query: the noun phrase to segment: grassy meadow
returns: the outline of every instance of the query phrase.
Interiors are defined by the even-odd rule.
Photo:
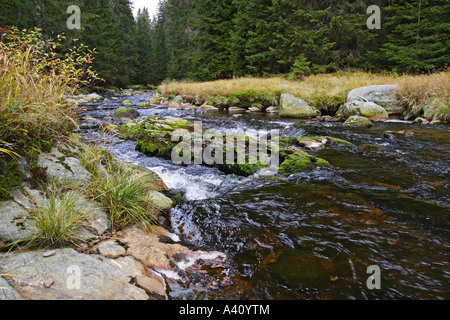
[[[345,102],[346,95],[350,90],[360,87],[372,85],[393,84],[398,85],[397,97],[408,112],[407,116],[412,117],[420,115],[433,119],[450,120],[450,71],[446,71],[427,75],[374,74],[365,72],[345,72],[333,74],[322,74],[309,76],[299,80],[289,80],[281,77],[261,78],[251,78],[247,77],[206,82],[169,82],[158,87],[159,92],[164,96],[169,98],[180,95],[188,101],[193,101],[196,95],[200,101],[219,106],[254,106],[263,108],[277,105],[281,93],[290,93],[325,111],[336,111],[339,106]]]

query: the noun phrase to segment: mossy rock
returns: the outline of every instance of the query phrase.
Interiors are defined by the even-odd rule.
[[[355,115],[358,116],[366,117],[373,121],[380,120],[387,120],[389,116],[387,111],[382,107],[372,102],[355,101],[351,101],[344,104],[338,111],[336,115],[339,119],[347,119],[350,117]]]
[[[143,121],[137,121],[129,120],[120,126],[119,133],[120,137],[124,139],[136,140],[138,139],[144,134],[142,126]]]
[[[373,125],[373,124],[368,118],[360,116],[355,116],[352,116],[347,119],[344,124],[346,126],[365,127],[372,127]]]
[[[120,127],[116,125],[109,123],[105,126],[105,130],[110,133],[118,133],[120,129]]]
[[[125,118],[134,119],[140,116],[139,112],[131,108],[127,107],[121,107],[117,109],[116,109],[113,116],[113,119],[118,119]]]
[[[148,156],[155,157],[161,157],[167,159],[171,159],[172,149],[178,144],[171,141],[171,133],[152,132],[154,133],[149,133],[146,137],[141,140],[137,141],[136,146],[136,150],[141,152]]]
[[[150,101],[149,102],[145,101],[139,104],[139,108],[143,109],[145,108],[149,108],[153,107]]]
[[[129,100],[126,100],[121,103],[123,105],[132,105],[133,103],[133,102]]]
[[[317,116],[320,116],[321,112],[317,109],[311,106],[306,102],[300,98],[298,98],[291,94],[282,94],[280,100],[279,114],[281,117],[300,118],[309,118]]]
[[[280,165],[279,172],[281,175],[288,176],[295,173],[308,171],[316,167],[329,166],[329,162],[323,159],[315,157],[293,146],[282,149],[279,156],[283,159]]]

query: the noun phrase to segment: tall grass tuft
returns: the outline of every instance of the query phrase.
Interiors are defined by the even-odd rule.
[[[85,220],[86,213],[80,208],[79,199],[79,193],[71,191],[60,195],[58,194],[50,195],[44,204],[39,205],[32,215],[36,225],[37,229],[36,233],[30,241],[30,245],[49,246],[53,246],[60,247],[68,245],[75,245],[83,241],[79,236],[79,232]]]
[[[105,172],[101,175],[95,176],[89,188],[93,195],[94,199],[100,202],[104,207],[108,208],[112,229],[126,226],[135,223],[144,228],[148,228],[156,223],[157,210],[154,206],[150,197],[149,197],[152,186],[152,180],[144,173],[139,173],[127,170],[113,173]]]
[[[155,224],[158,210],[154,205],[150,195],[154,188],[154,179],[145,172],[134,170],[130,167],[118,161],[107,151],[99,146],[91,145],[83,149],[78,158],[82,164],[92,175],[92,180],[87,190],[85,190],[89,197],[99,202],[108,210],[112,229],[119,228],[135,223],[144,228],[148,228]]]

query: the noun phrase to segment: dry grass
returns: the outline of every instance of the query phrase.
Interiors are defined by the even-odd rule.
[[[6,33],[0,46],[0,139],[15,152],[22,155],[32,149],[39,149],[61,138],[71,132],[76,125],[76,112],[75,108],[64,103],[62,98],[66,94],[72,94],[74,90],[85,83],[82,79],[85,75],[89,77],[96,75],[84,67],[92,61],[89,54],[81,55],[82,46],[69,52],[63,60],[56,54],[61,42],[44,41],[40,40],[39,30],[30,31],[26,34],[13,30]],[[0,155],[8,152],[0,149]]]
[[[401,76],[393,74],[375,74],[363,72],[347,72],[332,74],[313,75],[298,81],[277,77],[271,78],[239,78],[207,82],[172,82],[159,86],[159,90],[163,96],[172,97],[179,94],[189,101],[193,99],[196,94],[201,101],[218,105],[230,106],[234,105],[266,107],[278,104],[279,96],[283,93],[290,93],[302,98],[309,103],[323,110],[335,110],[345,102],[346,93],[355,88],[371,85],[392,84],[399,84],[398,95],[400,100],[410,108],[414,108],[414,113],[420,113],[426,104],[448,106],[450,85],[449,86],[450,71],[428,75],[422,75],[418,76],[410,75]]]
[[[408,108],[408,116],[411,117],[423,114],[424,117],[431,119],[450,120],[450,71],[428,75],[410,76],[400,78],[397,94],[402,103]]]

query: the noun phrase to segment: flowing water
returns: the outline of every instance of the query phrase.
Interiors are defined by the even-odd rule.
[[[206,250],[216,250],[226,253],[233,267],[229,274],[234,284],[221,287],[217,290],[197,292],[175,289],[168,295],[175,299],[436,299],[450,299],[450,127],[446,125],[420,125],[399,121],[380,122],[368,129],[343,127],[342,123],[319,123],[283,119],[265,114],[248,113],[238,117],[223,113],[197,114],[193,111],[168,110],[161,106],[151,109],[139,109],[142,118],[152,115],[181,117],[191,121],[203,121],[203,128],[223,131],[230,128],[242,133],[249,129],[279,129],[282,136],[331,136],[349,141],[361,147],[357,150],[327,148],[308,152],[331,162],[331,167],[293,175],[286,179],[257,175],[245,178],[221,173],[216,169],[198,165],[180,167],[166,160],[147,157],[135,150],[135,142],[106,136],[110,141],[110,151],[120,159],[147,167],[159,174],[169,188],[184,195],[185,200],[172,209],[170,216],[171,230],[187,243]],[[121,97],[87,105],[82,116],[96,119],[82,121],[83,134],[89,139],[99,140],[97,121],[106,123],[122,100],[131,100],[137,105],[150,96],[144,95]],[[381,273],[381,288],[370,290],[367,285],[367,267],[377,265]],[[411,130],[411,135],[390,139],[382,134],[386,131]]]

